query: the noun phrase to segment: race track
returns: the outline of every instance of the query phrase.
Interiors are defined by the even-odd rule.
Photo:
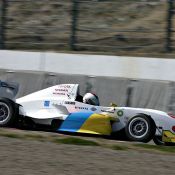
[[[81,146],[69,144],[60,144],[52,142],[50,138],[71,138],[69,137],[88,139],[99,143],[105,145],[113,144],[127,146],[132,144],[129,142],[119,142],[114,140],[110,140],[102,138],[95,138],[65,135],[55,133],[31,131],[26,131],[6,128],[4,129],[0,129],[0,165],[1,175],[44,175],[48,174],[53,175],[57,174],[64,175],[75,175],[79,174],[84,175],[98,175],[107,174],[111,175],[115,174],[130,175],[143,174],[148,175],[157,174],[161,175],[170,174],[168,175],[174,174],[175,154],[159,152],[160,151],[153,151],[141,149],[133,149],[115,150],[105,146]]]

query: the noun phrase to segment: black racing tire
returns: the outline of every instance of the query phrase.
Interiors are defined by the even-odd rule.
[[[165,144],[162,140],[162,136],[156,136],[156,134],[153,138],[154,143],[157,145],[165,145]]]
[[[148,142],[152,139],[153,139],[154,135],[155,135],[156,129],[154,122],[149,116],[143,115],[140,114],[140,115],[133,117],[129,120],[125,128],[126,135],[130,141],[134,141],[147,143]]]
[[[14,124],[16,117],[15,107],[14,102],[13,102],[10,100],[6,98],[0,98],[0,127],[12,126]]]

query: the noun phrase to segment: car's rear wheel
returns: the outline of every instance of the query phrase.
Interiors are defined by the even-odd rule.
[[[14,122],[16,117],[15,114],[15,110],[13,102],[12,102],[8,99],[4,98],[0,98],[0,127],[3,127],[12,125]]]
[[[132,141],[145,142],[145,143],[148,142],[154,137],[156,129],[154,122],[147,116],[143,115],[139,115],[130,119],[126,126],[125,131],[128,138],[128,139]]]

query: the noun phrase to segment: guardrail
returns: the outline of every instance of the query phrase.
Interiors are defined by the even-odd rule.
[[[128,57],[97,55],[73,54],[45,52],[32,52],[16,51],[0,50],[0,68],[4,69],[13,70],[22,70],[41,71],[45,71],[53,73],[75,74],[82,75],[92,76],[118,77],[136,79],[147,79],[154,80],[171,81],[175,82],[175,70],[174,72],[175,64],[175,60],[173,59],[146,58],[142,57]]]

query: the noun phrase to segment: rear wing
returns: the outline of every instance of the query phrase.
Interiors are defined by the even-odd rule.
[[[69,100],[73,100],[73,102],[76,98],[78,93],[79,85],[77,84],[59,84],[61,85],[57,85],[38,91],[33,93],[25,96],[18,99],[17,98],[18,103],[20,103],[33,100],[40,99],[40,100],[47,99],[54,99]]]
[[[19,88],[19,84],[15,82],[1,81],[0,79],[0,97],[6,97],[4,98],[14,99],[16,96],[18,92]]]

